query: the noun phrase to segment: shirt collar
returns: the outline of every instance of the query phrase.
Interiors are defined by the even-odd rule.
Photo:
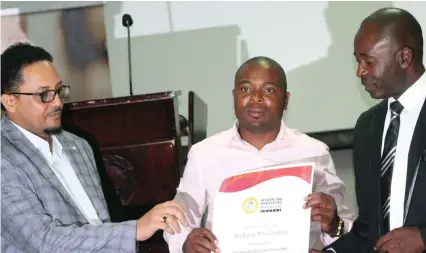
[[[424,101],[426,97],[426,71],[420,78],[401,95],[398,100],[403,106],[405,111],[410,111],[416,105],[420,102]],[[388,108],[390,108],[390,104],[395,101],[397,100],[392,97],[388,99]]]
[[[244,143],[245,141],[242,139],[240,134],[238,130],[239,124],[237,119],[234,123],[232,128],[231,129],[231,134],[230,143],[235,140],[238,140]],[[285,138],[287,127],[282,120],[281,123],[280,130],[275,141],[281,140]]]
[[[11,121],[24,135],[35,147],[43,153],[48,152],[50,153],[50,150],[49,143],[45,140],[31,132],[23,128]],[[62,146],[56,136],[52,135],[52,138],[53,152],[57,154],[58,155],[62,154],[63,151]]]

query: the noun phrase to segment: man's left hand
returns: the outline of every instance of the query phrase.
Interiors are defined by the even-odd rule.
[[[311,221],[317,221],[321,223],[321,227],[324,232],[328,234],[332,234],[336,233],[339,217],[338,219],[337,208],[335,201],[333,197],[327,194],[319,192],[316,192],[309,195],[305,198],[306,202],[304,205],[304,209],[312,208],[311,213]]]
[[[381,253],[421,253],[426,250],[425,245],[421,237],[420,230],[416,227],[403,227],[401,228],[397,228],[386,234],[378,240],[375,246],[376,250]]]

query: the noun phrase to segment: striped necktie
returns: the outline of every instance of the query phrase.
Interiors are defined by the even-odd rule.
[[[394,161],[397,145],[398,134],[400,125],[400,118],[399,116],[403,109],[403,107],[399,101],[391,102],[390,108],[391,112],[391,118],[389,127],[386,134],[384,145],[383,153],[381,159],[381,195],[383,218],[384,233],[390,232],[390,224],[389,220],[390,214],[390,193],[392,176]]]

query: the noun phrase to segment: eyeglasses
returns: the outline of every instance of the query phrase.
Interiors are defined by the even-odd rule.
[[[64,98],[68,96],[70,92],[70,86],[64,85],[55,90],[47,90],[42,92],[36,93],[23,93],[17,92],[7,93],[10,95],[26,95],[39,96],[41,100],[43,103],[47,103],[52,102],[55,98],[57,93],[60,98]]]

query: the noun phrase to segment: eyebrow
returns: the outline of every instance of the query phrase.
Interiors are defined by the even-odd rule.
[[[360,56],[366,57],[370,57],[371,56],[367,53],[359,53]],[[356,57],[357,55],[354,51],[353,55]]]
[[[244,80],[246,79],[239,81],[237,83],[238,85],[243,84],[248,84],[252,83],[248,80]]]
[[[41,86],[43,87],[39,87],[37,90],[49,89],[51,87],[49,86]],[[63,84],[63,81],[62,80],[60,81],[59,82],[55,84],[55,87]]]
[[[248,80],[244,79],[240,81],[236,84],[238,85],[243,84],[250,84],[252,83]],[[262,84],[267,85],[273,85],[277,86],[279,85],[274,82],[265,82]]]
[[[273,85],[278,86],[278,84],[274,82],[266,82],[263,84],[268,85]]]

